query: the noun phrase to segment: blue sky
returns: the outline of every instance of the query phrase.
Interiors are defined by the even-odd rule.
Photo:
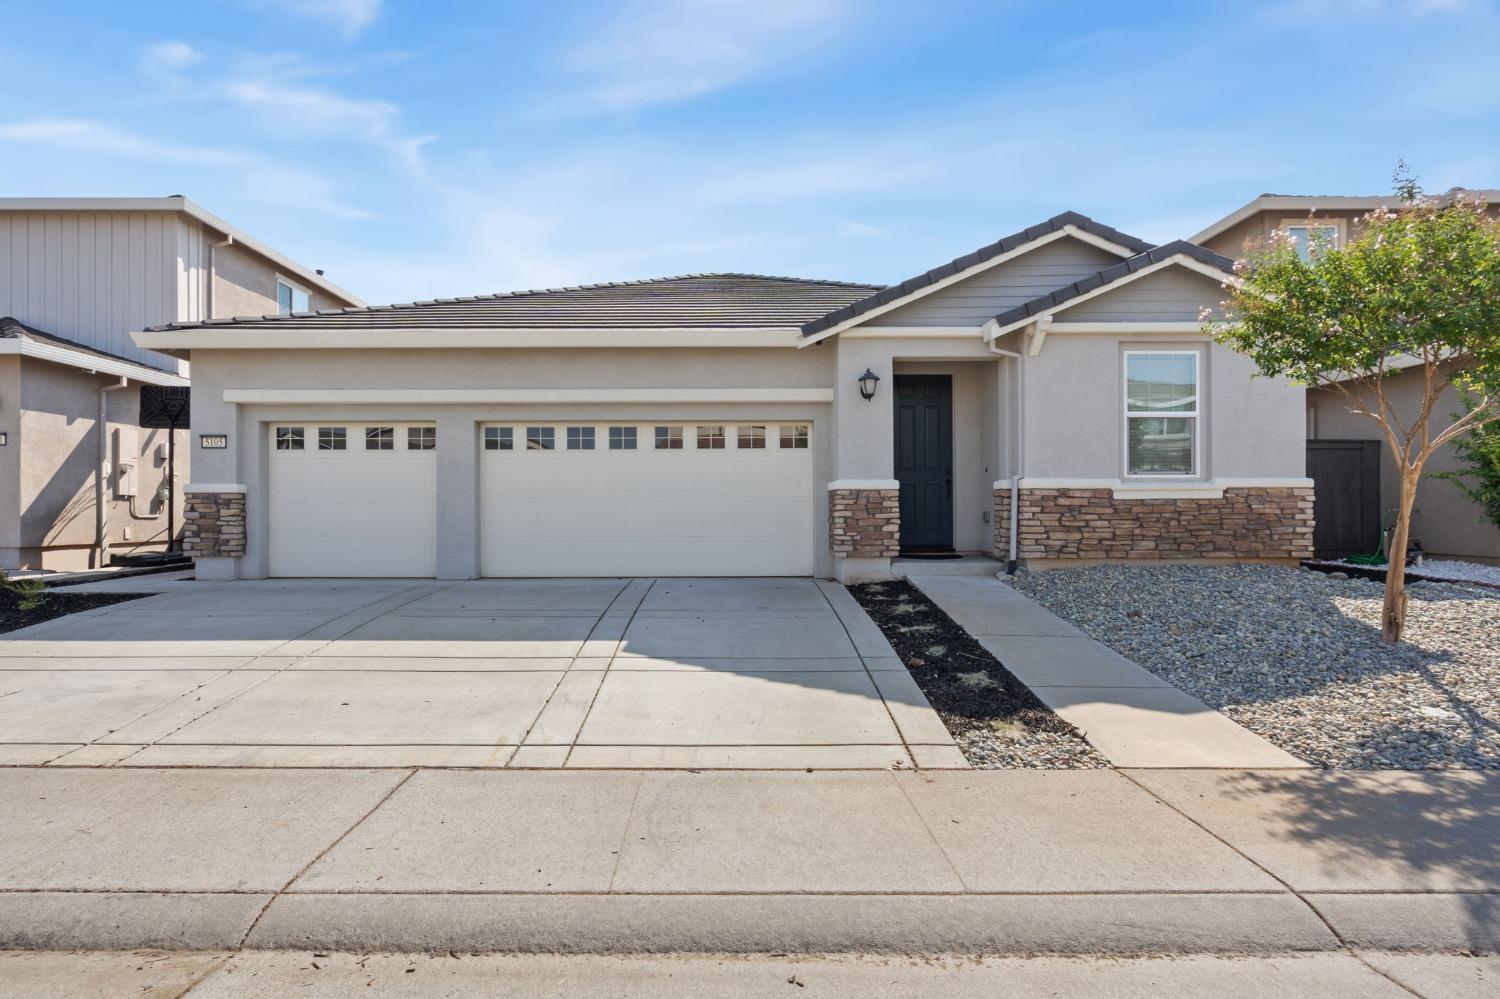
[[[1494,0],[1278,0],[1266,3],[888,2],[884,0],[650,0],[646,2],[405,3],[398,0],[237,0],[2,3],[0,21],[0,195],[185,195],[375,303],[697,271],[730,270],[882,282],[899,280],[1062,210],[1075,209],[1153,241],[1188,235],[1260,193],[1384,193],[1398,156],[1407,160],[1428,188],[1500,186],[1500,13]]]

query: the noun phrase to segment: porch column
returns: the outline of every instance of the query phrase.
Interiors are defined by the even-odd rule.
[[[829,484],[829,538],[836,580],[847,583],[890,578],[890,560],[899,552],[899,488],[894,476],[894,443],[893,420],[894,378],[889,347],[882,340],[839,340],[835,379],[834,419],[836,438],[833,479]],[[868,369],[880,377],[874,398],[866,401],[860,393],[859,378]]]

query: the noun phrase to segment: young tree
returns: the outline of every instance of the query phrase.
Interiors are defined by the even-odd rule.
[[[1400,495],[1388,562],[1382,633],[1387,643],[1399,642],[1406,618],[1405,563],[1413,505],[1424,464],[1436,450],[1472,429],[1500,419],[1500,222],[1489,216],[1486,204],[1459,191],[1441,199],[1425,197],[1402,165],[1397,172],[1396,208],[1381,208],[1364,217],[1342,248],[1318,243],[1301,249],[1282,233],[1251,248],[1237,266],[1222,320],[1205,320],[1216,340],[1251,357],[1261,373],[1333,390],[1357,413],[1376,423],[1400,472]],[[1397,412],[1386,390],[1389,375],[1416,367],[1424,393],[1414,412]],[[1473,399],[1473,407],[1444,429],[1432,426],[1432,409],[1450,384]]]

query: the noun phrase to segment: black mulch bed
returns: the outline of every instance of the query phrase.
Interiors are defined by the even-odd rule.
[[[902,580],[850,586],[850,592],[880,628],[947,727],[972,766],[986,768],[1080,769],[1107,767],[1107,763],[1074,727],[1056,715],[982,646],[919,591]]]
[[[20,609],[21,598],[7,588],[0,586],[0,634],[84,610],[141,598],[150,594],[90,593],[72,593],[56,590],[46,590],[41,593],[42,605],[25,611]]]

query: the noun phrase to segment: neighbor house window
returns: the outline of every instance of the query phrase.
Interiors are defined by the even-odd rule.
[[[737,446],[741,449],[764,449],[766,445],[766,427],[741,425],[737,429]]]
[[[304,427],[277,427],[275,431],[275,448],[282,451],[299,450],[304,450]]]
[[[501,450],[506,451],[513,450],[513,427],[486,427],[484,437],[486,450],[497,451]]]
[[[382,427],[367,427],[365,431],[365,450],[389,451],[394,449],[394,428],[387,426]]]
[[[347,444],[347,432],[345,427],[320,427],[318,431],[318,450],[346,450]]]
[[[306,312],[311,310],[309,293],[304,289],[283,279],[278,279],[276,288],[277,296],[278,313],[283,315]]]
[[[1149,476],[1192,476],[1197,472],[1197,432],[1199,412],[1198,371],[1198,352],[1141,351],[1125,353],[1126,474]]]
[[[633,426],[610,426],[609,431],[609,449],[614,450],[635,450],[637,446],[637,428]]]
[[[526,450],[553,450],[555,446],[555,429],[551,427],[527,427],[526,432]]]
[[[436,432],[435,427],[407,427],[407,449],[425,451],[436,449]]]
[[[809,445],[810,428],[806,425],[783,425],[780,430],[780,447],[784,449],[807,449]]]
[[[593,450],[595,446],[595,427],[568,427],[566,431],[567,435],[567,450]]]
[[[1314,255],[1325,250],[1338,248],[1342,240],[1342,226],[1337,222],[1325,222],[1286,220],[1280,228],[1294,241],[1299,256],[1305,261],[1310,261]]]
[[[726,446],[725,429],[723,425],[698,425],[696,435],[698,449],[724,449]]]
[[[674,426],[656,426],[654,432],[655,450],[679,450],[684,448],[683,428]]]

